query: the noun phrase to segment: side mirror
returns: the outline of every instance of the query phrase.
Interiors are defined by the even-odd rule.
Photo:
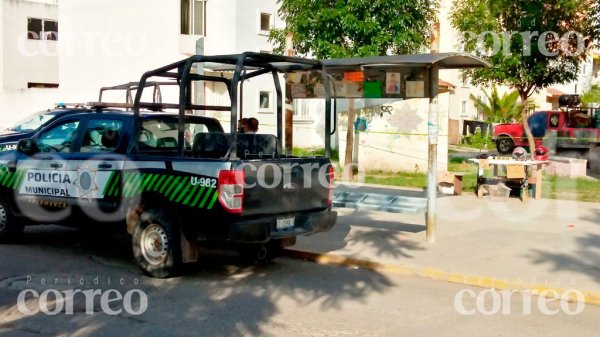
[[[17,147],[17,151],[24,154],[29,155],[33,154],[36,150],[36,146],[33,140],[29,138],[25,138],[27,139],[22,139],[18,141]]]

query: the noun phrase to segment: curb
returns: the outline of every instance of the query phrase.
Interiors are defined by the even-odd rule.
[[[598,292],[574,289],[568,289],[556,288],[543,285],[530,285],[524,284],[522,280],[499,279],[490,277],[479,276],[448,272],[440,269],[429,267],[412,267],[400,265],[387,264],[337,255],[333,254],[325,254],[289,249],[285,249],[283,255],[291,258],[303,260],[325,265],[333,265],[351,267],[357,267],[377,271],[407,276],[415,276],[433,280],[485,288],[491,288],[499,290],[505,290],[528,291],[535,295],[553,299],[561,299],[571,302],[575,302],[579,301],[588,304],[600,306],[600,293]],[[578,298],[578,294],[572,291],[577,290],[583,295],[583,298]]]

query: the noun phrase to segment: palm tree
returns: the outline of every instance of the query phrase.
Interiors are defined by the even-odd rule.
[[[488,100],[484,100],[471,94],[470,98],[473,102],[476,108],[481,111],[485,118],[485,121],[489,123],[509,123],[515,120],[520,120],[522,105],[519,101],[519,93],[515,91],[504,93],[501,97],[498,93],[497,87],[493,86],[490,94],[483,92]]]

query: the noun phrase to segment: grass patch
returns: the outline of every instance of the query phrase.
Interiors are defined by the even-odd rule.
[[[599,202],[600,190],[600,181],[584,178],[574,178],[551,176],[545,176],[543,182],[542,198],[572,200],[590,202]]]
[[[392,172],[387,173],[382,171],[370,171],[365,176],[365,183],[385,185],[408,187],[417,188],[425,188],[427,184],[427,175],[423,173],[412,173],[406,172],[390,173]]]
[[[542,198],[550,199],[571,200],[590,202],[600,202],[600,181],[586,178],[576,178],[549,176],[544,175],[543,182]],[[427,175],[423,173],[402,172],[392,173],[394,172],[372,171],[366,174],[365,183],[405,187],[422,188],[426,188],[427,182]],[[463,172],[463,191],[474,193],[477,183],[477,169],[475,165],[470,165],[465,162],[460,163],[449,163],[449,172]]]
[[[323,148],[297,148],[295,146],[292,150],[292,156],[303,157],[325,156],[325,149]],[[336,149],[332,149],[331,157],[332,161],[339,161],[339,151]]]

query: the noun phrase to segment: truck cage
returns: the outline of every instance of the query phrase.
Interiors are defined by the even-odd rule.
[[[118,107],[114,105],[119,105],[119,103],[115,103],[103,102],[103,94],[107,91],[111,91],[124,90],[126,96],[125,98],[126,102],[120,106],[128,110],[133,108],[133,100],[132,91],[138,90],[139,86],[139,82],[128,82],[128,83],[112,86],[102,87],[99,92],[99,97],[97,102],[91,102],[87,104],[93,107],[102,108],[103,106],[110,107]],[[162,97],[161,86],[177,85],[177,82],[168,82],[146,82],[144,87],[153,87],[153,103],[162,103]]]
[[[318,60],[269,54],[265,53],[246,52],[241,54],[207,56],[203,55],[196,55],[182,60],[144,73],[138,82],[132,82],[111,87],[105,87],[100,90],[99,102],[91,102],[87,105],[100,109],[112,107],[130,109],[134,112],[135,124],[136,135],[141,129],[142,123],[140,116],[141,109],[145,109],[155,112],[169,109],[178,111],[178,144],[184,144],[185,122],[186,111],[194,110],[213,111],[229,111],[231,140],[228,160],[238,159],[237,148],[237,121],[242,118],[243,110],[241,99],[243,95],[243,86],[245,81],[261,75],[271,74],[275,85],[276,99],[277,139],[282,142],[283,134],[283,118],[284,96],[279,74],[300,71],[322,71],[322,63]],[[230,105],[215,105],[193,104],[192,99],[193,92],[191,84],[195,81],[219,82],[226,85],[230,100]],[[331,105],[333,87],[329,77],[321,72],[325,86],[325,135],[332,134]],[[164,85],[177,85],[179,90],[179,99],[178,103],[164,102],[160,88]],[[110,90],[126,90],[126,103],[116,103],[102,102],[103,93]],[[232,79],[226,77],[193,73],[192,66],[202,64],[202,68],[214,71],[225,71],[232,72]],[[142,101],[143,91],[148,88],[153,88],[153,102]],[[325,157],[331,157],[331,137],[325,136]],[[179,146],[180,155],[184,154],[184,146]],[[153,77],[163,79],[158,81],[150,81]],[[136,146],[137,138],[131,146]],[[135,89],[135,98],[131,95]]]

